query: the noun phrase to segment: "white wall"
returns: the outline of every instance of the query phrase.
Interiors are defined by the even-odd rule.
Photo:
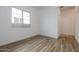
[[[39,10],[39,20],[40,26],[39,24],[40,29],[39,27],[40,31],[38,32],[42,35],[51,37],[56,38],[58,37],[58,11],[57,7],[52,6],[50,7],[46,7]]]
[[[61,23],[59,28],[61,33],[61,34],[74,35],[75,35],[75,28],[74,30],[75,26],[75,7],[69,7],[71,8],[66,8],[62,10],[60,15],[61,17],[61,19],[59,20]]]
[[[75,33],[76,39],[79,44],[79,7],[77,5],[76,10],[76,21],[75,25],[76,23]]]
[[[2,45],[16,41],[20,40],[24,38],[25,38],[39,34],[38,33],[38,25],[37,14],[37,10],[31,7],[15,7],[17,8],[25,10],[30,12],[31,14],[31,27],[27,28],[13,28],[11,22],[11,7],[0,7],[0,45]]]

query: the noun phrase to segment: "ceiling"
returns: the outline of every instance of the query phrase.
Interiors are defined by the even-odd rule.
[[[31,7],[39,9],[49,7],[47,6],[33,6]]]
[[[34,8],[39,9],[49,7],[51,6],[31,6]],[[72,8],[76,6],[60,6],[60,8],[61,8],[67,9]],[[53,5],[52,7],[54,7]]]
[[[70,8],[74,8],[76,6],[60,6],[60,8],[66,8],[64,9]]]

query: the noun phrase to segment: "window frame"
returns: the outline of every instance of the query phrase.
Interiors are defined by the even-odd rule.
[[[14,17],[11,17],[11,22],[15,28],[16,27],[30,27],[31,25],[31,17],[31,13],[25,10],[20,9],[13,7],[10,9],[14,8],[20,10],[21,10],[22,14],[21,17],[22,15],[22,22],[20,23],[14,23],[16,22],[12,23],[12,19]],[[24,24],[23,21],[23,11],[29,13],[30,14],[29,19],[30,24],[29,22],[29,24]]]

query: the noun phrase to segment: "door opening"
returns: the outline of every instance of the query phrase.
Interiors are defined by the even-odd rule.
[[[75,34],[75,7],[73,6],[63,6],[59,8],[60,12],[59,17],[59,22],[58,20],[59,24],[59,35],[70,35],[74,36]]]

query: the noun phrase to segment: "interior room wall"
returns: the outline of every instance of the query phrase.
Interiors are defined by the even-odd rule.
[[[56,7],[52,6],[54,7],[50,6],[52,7],[48,6],[50,7],[46,7],[39,10],[39,20],[40,26],[39,24],[40,29],[39,33],[42,35],[50,37],[57,38],[58,36],[58,7],[54,6]]]
[[[0,7],[0,45],[2,45],[13,42],[18,41],[22,39],[30,37],[38,34],[38,25],[37,14],[37,10],[36,9],[32,7],[27,7],[29,6],[26,7],[22,7],[24,6],[20,7],[22,6],[16,7],[15,8],[26,10],[24,11],[29,11],[31,14],[31,26],[30,27],[22,28],[21,27],[17,28],[13,28],[11,22],[11,14],[12,16],[11,12],[11,8],[13,7],[8,7],[10,6],[6,7]]]
[[[77,5],[76,10],[76,20],[75,27],[76,25],[75,30],[75,36],[78,43],[79,43],[79,7]]]
[[[61,20],[63,15],[62,14],[63,9],[59,7],[58,11],[59,9],[58,14],[58,31],[59,35],[62,34],[62,21]]]
[[[60,27],[59,25],[60,34],[75,35],[75,7],[67,7],[69,8],[65,7],[67,8],[63,8],[60,14],[60,18],[61,17],[59,20],[60,24],[59,23]]]

